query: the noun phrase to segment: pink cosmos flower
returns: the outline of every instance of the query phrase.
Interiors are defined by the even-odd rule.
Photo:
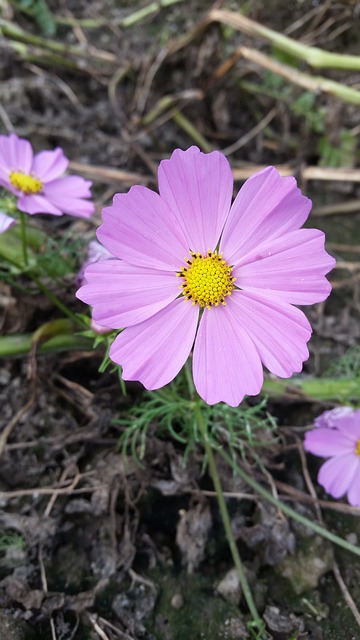
[[[93,320],[93,317],[90,322],[90,327],[94,333],[98,334],[99,335],[104,335],[110,333],[111,331],[110,329],[99,324]]]
[[[220,152],[202,153],[194,146],[185,151],[176,150],[169,160],[161,161],[158,174],[159,194],[141,186],[132,187],[128,193],[115,195],[113,205],[103,210],[103,223],[97,233],[99,241],[118,259],[99,262],[88,267],[85,274],[87,282],[76,295],[92,307],[95,322],[113,329],[127,327],[113,342],[109,356],[122,366],[124,380],[140,380],[147,389],[156,389],[169,383],[177,374],[193,349],[193,377],[198,394],[210,405],[222,401],[237,406],[246,394],[255,396],[261,390],[263,379],[262,363],[277,376],[286,377],[300,371],[309,354],[306,345],[312,332],[306,316],[293,304],[311,304],[325,299],[332,288],[324,276],[336,262],[324,251],[324,233],[313,229],[300,229],[310,213],[311,202],[301,194],[293,177],[282,178],[274,167],[270,167],[255,174],[244,184],[232,205],[233,177],[228,161]]]
[[[325,412],[319,415],[314,421],[314,426],[317,427],[333,428],[337,428],[338,419],[349,415],[353,413],[354,409],[348,406],[341,406]]]
[[[2,212],[0,212],[0,235],[6,231],[16,223],[16,219],[13,218],[9,216]]]
[[[91,197],[91,182],[85,180],[79,176],[69,176],[61,177],[68,165],[68,161],[60,147],[52,151],[43,151],[34,155],[30,142],[13,134],[6,136],[0,136],[0,185],[18,197],[17,205],[20,211],[30,214],[46,213],[54,215],[61,215],[65,213],[78,217],[88,218],[94,211],[94,204],[89,200],[84,199]]]
[[[114,259],[114,256],[102,245],[98,241],[94,240],[89,243],[88,248],[88,253],[87,258],[76,277],[76,281],[79,286],[86,284],[85,271],[88,265],[104,260]],[[92,318],[90,323],[90,327],[95,333],[100,334],[104,334],[109,333],[110,329],[99,324]]]
[[[114,256],[101,244],[98,241],[94,240],[89,243],[88,247],[88,251],[87,258],[78,273],[76,277],[76,283],[80,286],[86,283],[85,275],[85,271],[88,266],[99,261],[106,260],[114,258]]]
[[[337,499],[347,494],[348,501],[351,505],[360,507],[360,410],[355,411],[349,407],[342,407],[323,413],[317,420],[315,429],[305,434],[304,448],[312,454],[330,458],[321,466],[318,476],[318,483],[332,496]]]

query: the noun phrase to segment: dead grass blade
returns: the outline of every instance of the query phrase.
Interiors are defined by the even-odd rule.
[[[90,165],[78,162],[72,162],[69,163],[69,168],[73,171],[93,180],[105,183],[111,183],[116,182],[123,183],[128,186],[139,184],[146,185],[153,181],[153,177],[131,172],[95,165]]]

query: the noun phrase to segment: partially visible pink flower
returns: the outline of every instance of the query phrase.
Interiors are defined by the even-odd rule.
[[[273,166],[253,175],[243,186],[232,205],[233,177],[226,156],[216,151],[206,155],[194,146],[185,151],[175,150],[170,159],[159,163],[159,194],[140,186],[131,187],[129,193],[115,195],[113,205],[103,210],[103,223],[97,234],[100,241],[117,258],[90,265],[85,272],[87,283],[76,293],[79,298],[93,307],[93,318],[97,322],[112,329],[126,328],[112,343],[110,359],[122,365],[124,380],[139,380],[148,389],[157,389],[167,384],[176,376],[193,350],[193,377],[198,394],[210,405],[221,401],[237,406],[245,396],[260,393],[263,381],[262,363],[277,376],[286,377],[300,371],[309,354],[306,344],[311,335],[311,328],[306,316],[292,304],[312,304],[326,299],[332,289],[325,277],[336,261],[324,251],[324,233],[315,229],[301,229],[311,210],[311,201],[302,195],[293,177],[281,177]]]
[[[99,335],[110,333],[111,331],[112,330],[107,327],[105,327],[97,323],[92,319],[91,318],[90,327],[93,332]]]
[[[96,240],[94,240],[89,243],[88,248],[88,253],[87,264],[94,263],[103,260],[114,258],[114,255],[104,247],[101,243]]]
[[[88,253],[87,258],[78,273],[76,277],[76,283],[80,286],[86,283],[86,280],[84,276],[86,268],[91,264],[95,263],[99,261],[106,260],[113,258],[114,260],[114,255],[109,252],[104,246],[97,241],[95,239],[89,243],[88,248]]]
[[[114,256],[102,245],[98,241],[94,240],[89,243],[88,248],[88,253],[87,258],[76,277],[76,282],[78,286],[86,285],[85,271],[87,267],[91,264],[101,261],[105,260],[114,259]],[[112,330],[98,323],[92,318],[90,323],[90,327],[93,331],[99,335],[108,333]]]
[[[7,215],[2,212],[0,212],[0,234],[4,233],[5,232],[16,223],[16,219],[13,218]]]
[[[339,418],[344,417],[354,412],[354,408],[347,406],[341,406],[328,411],[326,411],[319,416],[314,420],[314,426],[318,427],[337,428],[337,423]]]
[[[304,448],[309,452],[317,456],[329,458],[321,467],[318,476],[318,482],[331,496],[338,499],[346,494],[350,505],[360,507],[360,410],[355,410],[348,407],[343,407],[326,412],[317,418],[317,425],[315,429],[305,434]]]
[[[94,205],[92,201],[85,199],[91,197],[91,182],[86,180],[79,176],[62,176],[68,165],[68,161],[60,147],[52,151],[42,151],[35,155],[29,141],[19,138],[15,133],[7,136],[0,136],[0,185],[18,197],[17,205],[20,211],[30,214],[46,213],[59,216],[65,213],[73,216],[85,218],[91,216],[94,211]]]

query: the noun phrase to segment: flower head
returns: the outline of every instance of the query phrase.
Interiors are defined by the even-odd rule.
[[[88,248],[88,253],[87,258],[78,273],[76,277],[76,282],[78,286],[86,284],[85,271],[87,267],[91,264],[104,260],[108,260],[115,257],[102,245],[98,241],[94,240],[89,243]],[[92,318],[90,323],[90,327],[95,333],[100,335],[109,333],[110,329],[99,324]]]
[[[334,259],[324,251],[324,233],[313,229],[300,229],[310,213],[311,202],[301,194],[293,177],[282,178],[274,167],[270,167],[253,175],[243,186],[232,205],[233,177],[227,158],[217,151],[205,155],[194,146],[185,151],[176,150],[169,160],[162,161],[159,168],[159,194],[140,186],[132,187],[128,194],[116,194],[113,205],[103,210],[103,223],[97,233],[99,241],[118,259],[99,262],[88,267],[85,274],[87,283],[77,293],[79,298],[92,306],[94,321],[113,329],[127,327],[113,342],[110,352],[112,360],[122,365],[124,380],[140,380],[148,390],[163,387],[175,377],[193,349],[193,377],[198,394],[210,404],[222,401],[237,406],[245,395],[258,395],[263,382],[262,363],[275,374],[286,378],[299,371],[309,354],[306,345],[312,330],[304,314],[292,304],[309,304],[324,300],[332,289],[324,276],[334,266]]]
[[[68,161],[60,147],[52,151],[43,151],[34,155],[30,142],[13,134],[6,136],[0,136],[0,185],[18,197],[17,205],[20,210],[29,214],[46,213],[54,215],[61,215],[65,213],[78,217],[88,218],[94,211],[94,206],[92,202],[86,199],[91,197],[91,182],[85,180],[79,176],[62,176],[68,165]]]
[[[355,411],[349,407],[342,407],[324,413],[317,418],[315,429],[305,434],[304,446],[307,451],[318,456],[329,458],[321,467],[318,476],[318,483],[332,496],[337,499],[347,494],[348,501],[351,505],[360,507],[360,410]]]
[[[85,271],[88,266],[99,261],[106,260],[110,259],[115,257],[103,246],[98,241],[94,240],[89,242],[88,249],[87,258],[78,273],[76,277],[76,283],[80,286],[86,283],[85,275]]]
[[[9,216],[2,212],[0,212],[0,235],[6,231],[16,223],[16,219],[12,218],[14,217]]]
[[[345,417],[353,413],[354,409],[348,406],[341,406],[325,412],[319,415],[314,421],[314,426],[317,427],[333,428],[337,428],[338,420],[340,418]]]

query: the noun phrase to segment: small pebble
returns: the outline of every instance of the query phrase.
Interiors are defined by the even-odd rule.
[[[358,543],[358,536],[355,532],[351,532],[353,533],[349,533],[346,537],[346,540],[350,543],[354,545],[357,545]]]
[[[171,600],[171,605],[174,609],[178,610],[182,608],[184,604],[184,600],[182,595],[180,594],[182,593],[178,593],[174,594]]]
[[[11,372],[6,369],[2,369],[4,368],[0,369],[0,384],[1,386],[5,386],[9,384],[11,377]]]
[[[233,569],[229,570],[224,577],[219,583],[216,588],[216,591],[227,601],[233,604],[238,605],[241,599],[241,588],[237,571],[234,567]]]

